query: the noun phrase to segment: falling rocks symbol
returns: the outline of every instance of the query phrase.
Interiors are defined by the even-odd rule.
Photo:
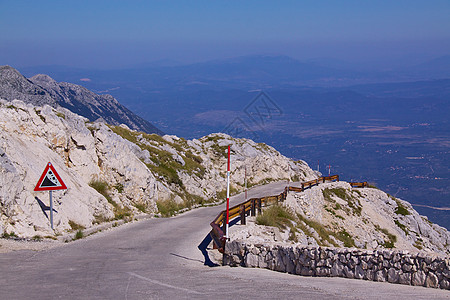
[[[35,191],[41,191],[67,189],[66,185],[64,183],[61,178],[56,171],[51,163],[48,163],[37,184],[34,190]]]

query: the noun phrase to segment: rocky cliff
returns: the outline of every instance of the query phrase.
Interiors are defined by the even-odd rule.
[[[79,85],[63,82],[57,82],[47,75],[39,74],[27,79],[16,70],[9,66],[0,66],[0,98],[11,101],[16,99],[39,106],[47,104],[55,108],[60,106],[68,109],[75,113],[85,117],[92,121],[99,119],[103,120],[107,123],[115,125],[125,124],[129,127],[133,129],[151,133],[163,134],[160,130],[147,121],[136,115],[122,105],[114,98],[110,95],[98,95]]]
[[[187,140],[173,136],[162,136],[135,131],[124,125],[114,126],[99,122],[95,123],[64,108],[47,105],[37,106],[17,100],[11,101],[0,100],[0,233],[5,236],[13,234],[23,237],[50,236],[68,233],[81,228],[89,228],[95,224],[122,219],[128,220],[140,214],[156,214],[170,215],[179,210],[212,202],[219,202],[225,199],[226,148],[231,144],[232,158],[231,183],[233,191],[242,191],[244,182],[244,168],[246,167],[250,185],[259,184],[275,180],[309,180],[316,176],[303,160],[295,162],[283,156],[272,147],[244,139],[235,139],[223,134],[213,134],[200,139]],[[52,163],[68,187],[65,191],[53,191],[55,231],[51,230],[48,218],[49,212],[48,192],[33,192],[34,187],[48,161]],[[45,101],[50,100],[43,94],[41,98]]]

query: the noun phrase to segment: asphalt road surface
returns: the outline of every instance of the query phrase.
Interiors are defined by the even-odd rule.
[[[197,209],[172,218],[164,219],[152,219],[132,223],[45,251],[19,251],[0,254],[0,299],[207,299],[321,299],[450,299],[450,291],[383,283],[336,278],[305,277],[259,269],[205,266],[205,257],[198,248],[210,230],[209,224],[224,206],[210,207]],[[263,196],[281,193],[286,183],[274,183],[249,191],[249,197]],[[232,204],[243,201],[243,195],[232,198]]]

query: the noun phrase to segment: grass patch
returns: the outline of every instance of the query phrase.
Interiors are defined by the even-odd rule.
[[[375,229],[380,232],[384,234],[387,238],[382,245],[383,247],[388,248],[395,248],[395,243],[397,240],[397,236],[394,236],[396,235],[390,233],[387,229],[383,228],[382,229],[379,225],[375,225]]]
[[[55,112],[56,115],[61,118],[65,120],[66,117],[65,114],[64,114],[60,112]]]
[[[308,219],[305,217],[297,213],[297,217],[299,220],[315,230],[318,234],[321,240],[322,241],[317,241],[319,245],[323,245],[321,246],[327,245],[323,242],[325,241],[334,246],[338,246],[335,241],[330,238],[330,235],[334,235],[333,232],[332,232],[327,229],[321,224],[318,222]],[[304,230],[308,228],[303,227],[303,228],[300,227],[305,234],[308,232]]]
[[[368,183],[367,187],[369,188],[378,189],[378,187],[374,184],[376,183]]]
[[[409,233],[409,232],[406,226],[398,221],[399,220],[395,220],[394,222],[398,227],[404,231],[407,236]]]
[[[219,146],[219,144],[215,143],[210,146],[210,147],[213,151],[215,155],[215,156],[225,158],[229,157],[228,156],[228,147],[227,145],[223,146]]]
[[[114,185],[114,188],[120,193],[122,193],[124,189],[124,188],[123,184],[117,183],[119,184]]]
[[[344,243],[344,247],[355,247],[355,243],[354,240],[350,234],[344,229],[342,229],[342,230],[334,234],[333,235],[338,239]]]
[[[94,215],[94,221],[91,222],[94,224],[100,224],[102,223],[111,221],[111,219],[106,217],[103,215]]]
[[[36,235],[31,238],[35,241],[39,241],[43,240],[43,237],[39,235]]]
[[[82,239],[84,236],[84,234],[82,230],[81,229],[77,231],[74,237],[74,240]]]
[[[132,216],[131,210],[127,207],[120,207],[118,206],[114,208],[115,220],[119,220],[126,219],[129,217],[133,217]]]
[[[174,215],[180,210],[186,207],[182,204],[177,203],[174,199],[168,199],[170,200],[165,200],[157,201],[156,203],[158,210],[164,218],[165,217],[170,217]]]
[[[405,215],[410,215],[410,213],[408,209],[404,206],[402,204],[398,199],[395,199],[396,203],[397,203],[397,207],[395,211],[396,214],[402,215],[407,216]]]
[[[295,175],[291,177],[291,182],[299,182],[300,180],[300,176],[297,174],[295,174]],[[305,173],[304,176],[306,177]]]
[[[70,228],[71,226],[71,229],[75,231],[78,230],[82,230],[86,228],[84,226],[77,223],[74,221],[70,220],[68,221]]]
[[[298,241],[297,235],[295,234],[299,231],[295,228],[297,227],[291,226],[290,229],[290,231],[288,239],[293,242],[297,243]]]
[[[147,208],[145,204],[141,203],[135,203],[134,206],[140,211],[144,213],[148,212],[147,211]]]
[[[113,206],[114,210],[115,220],[123,219],[131,216],[131,211],[129,208],[125,207],[121,207],[113,200],[109,194],[109,186],[106,182],[98,180],[90,181],[89,185],[106,198],[109,203]]]
[[[172,143],[167,141],[159,135],[132,131],[118,126],[108,126],[112,131],[131,142],[137,144],[142,150],[146,150],[150,153],[150,158],[152,162],[145,165],[154,173],[163,177],[166,182],[170,184],[174,184],[179,186],[183,189],[183,183],[179,177],[178,172],[184,170],[189,173],[196,175],[201,178],[203,178],[206,170],[202,165],[202,160],[200,156],[195,155],[190,151],[185,151],[183,147],[187,145],[186,141],[184,139],[180,139]],[[176,150],[183,160],[185,164],[183,165],[176,161],[172,154],[168,151],[158,148],[159,145],[166,145]]]
[[[105,197],[108,201],[108,202],[114,206],[117,206],[117,202],[116,204],[112,199],[109,194],[109,186],[106,182],[99,180],[91,180],[93,181],[89,182],[89,186],[93,188],[99,193]]]
[[[278,205],[274,205],[264,210],[262,214],[258,215],[256,218],[256,224],[261,225],[277,227],[281,229],[285,229],[295,220],[295,216],[291,213],[284,207]]]
[[[137,137],[136,137],[135,133],[129,130],[119,126],[115,126],[109,125],[111,126],[108,126],[113,132],[125,139],[133,143],[137,143],[138,141]]]
[[[415,247],[420,250],[424,249],[423,248],[423,240],[419,238],[418,238],[413,245]]]
[[[18,238],[17,234],[13,231],[9,232],[11,233],[3,232],[3,233],[1,237],[4,238]]]
[[[39,117],[45,124],[46,120],[44,116],[42,116],[41,111],[42,110],[34,109],[36,113]]]
[[[421,216],[422,220],[426,222],[431,226],[433,225],[433,222],[428,219],[427,217],[423,216]]]
[[[362,207],[358,199],[347,193],[346,189],[342,188],[335,188],[331,189],[329,188],[325,188],[322,192],[325,200],[332,203],[336,203],[336,209],[340,209],[341,207],[333,198],[333,196],[339,197],[341,199],[347,202],[348,205],[352,214],[355,215],[361,216],[362,208]]]

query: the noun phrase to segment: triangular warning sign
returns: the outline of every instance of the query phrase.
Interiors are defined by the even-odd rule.
[[[34,190],[35,191],[39,191],[60,190],[67,189],[66,185],[64,183],[60,177],[51,163],[49,162],[46,167],[39,180]]]

